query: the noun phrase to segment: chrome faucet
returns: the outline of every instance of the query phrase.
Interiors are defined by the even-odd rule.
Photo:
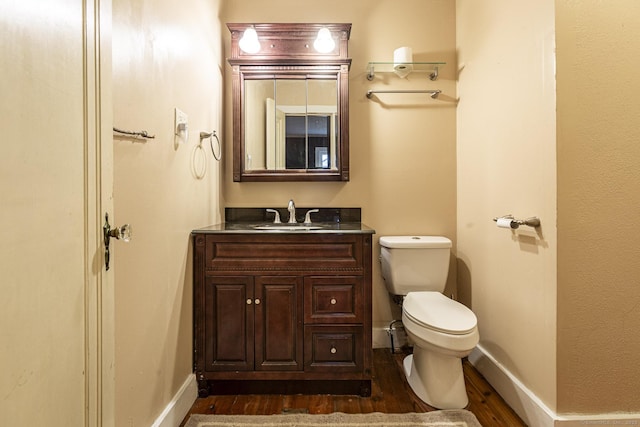
[[[303,223],[306,224],[311,224],[312,222],[311,217],[311,213],[315,213],[319,212],[319,209],[311,209],[306,212],[305,218]]]
[[[266,209],[266,212],[274,213],[275,215],[275,216],[273,223],[276,224],[280,224],[281,222],[279,211],[275,209]]]
[[[297,223],[295,215],[295,205],[293,199],[291,199],[288,204],[288,206],[287,210],[288,210],[290,215],[289,218],[288,223],[291,224]]]

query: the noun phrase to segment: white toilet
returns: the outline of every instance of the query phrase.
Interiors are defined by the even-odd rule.
[[[465,306],[443,295],[448,273],[451,243],[448,238],[437,236],[380,236],[382,276],[391,295],[404,296],[402,307],[402,320],[406,333],[414,345],[413,353],[404,359],[404,369],[409,385],[421,400],[438,409],[453,409],[467,407],[468,401],[465,386],[461,359],[469,354],[479,341],[476,315]]]

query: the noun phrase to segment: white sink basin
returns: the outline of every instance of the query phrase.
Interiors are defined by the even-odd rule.
[[[266,224],[264,225],[256,225],[252,227],[256,230],[284,231],[305,231],[318,230],[324,227],[316,225],[294,224]]]

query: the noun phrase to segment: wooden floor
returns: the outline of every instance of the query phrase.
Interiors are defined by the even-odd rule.
[[[191,409],[190,414],[232,414],[265,415],[297,412],[316,414],[337,412],[356,413],[382,412],[389,413],[426,412],[435,410],[417,398],[408,385],[402,372],[402,360],[405,355],[400,353],[392,354],[389,349],[375,349],[373,360],[374,364],[372,390],[372,396],[365,398],[357,396],[329,395],[216,395],[197,399]],[[523,422],[469,362],[464,361],[463,366],[467,390],[470,402],[467,409],[474,413],[484,427],[512,427],[527,426]],[[188,414],[181,426],[187,422]]]

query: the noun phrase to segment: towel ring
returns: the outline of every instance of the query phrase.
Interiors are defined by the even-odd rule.
[[[213,157],[218,161],[222,160],[221,159],[222,154],[221,149],[221,143],[217,135],[215,130],[209,133],[207,132],[200,132],[200,142],[201,144],[204,139],[209,139],[210,143],[210,145]],[[218,153],[220,153],[216,155],[215,150],[214,152],[213,141],[212,143],[214,136],[216,140],[218,147]]]

